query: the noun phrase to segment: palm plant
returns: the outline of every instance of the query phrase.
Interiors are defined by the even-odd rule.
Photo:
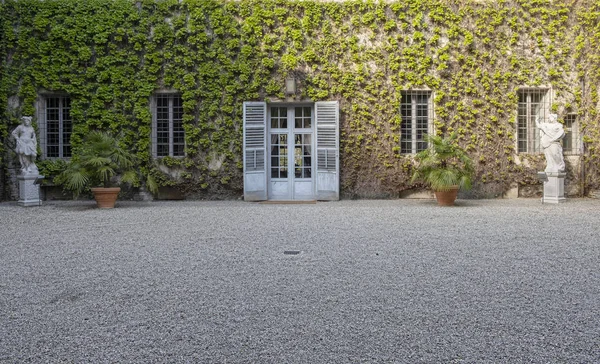
[[[444,137],[436,135],[427,135],[426,139],[429,143],[429,148],[418,153],[415,158],[418,163],[416,168],[412,176],[411,182],[421,181],[428,185],[435,191],[445,191],[457,186],[464,189],[470,189],[474,170],[472,161],[464,149],[457,145],[456,141],[457,137],[457,133],[452,133],[449,137]]]
[[[117,138],[108,133],[99,131],[93,131],[83,140],[82,147],[79,152],[69,163],[66,169],[58,176],[57,181],[73,192],[76,197],[88,187],[110,187],[113,181],[113,177],[120,175],[120,182],[133,183],[137,183],[138,179],[138,173],[134,168],[136,160],[135,155],[128,150],[120,146]],[[150,182],[150,190],[154,185]]]

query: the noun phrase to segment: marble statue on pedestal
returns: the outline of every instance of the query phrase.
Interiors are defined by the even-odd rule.
[[[13,130],[12,135],[16,140],[16,147],[15,151],[19,157],[19,159],[21,166],[21,172],[23,175],[30,174],[38,174],[38,169],[35,164],[35,160],[37,155],[37,143],[35,131],[31,124],[32,120],[32,116],[22,116],[22,124]]]
[[[22,124],[13,130],[12,135],[16,140],[16,146],[15,151],[18,155],[21,166],[21,174],[16,177],[19,182],[19,196],[18,205],[23,206],[37,206],[41,205],[39,182],[45,176],[40,176],[35,161],[37,154],[37,143],[35,130],[32,126],[32,116],[22,116]]]
[[[555,113],[548,116],[548,122],[541,122],[538,117],[535,121],[537,126],[540,130],[540,140],[546,161],[546,165],[545,172],[557,173],[565,171],[565,165],[561,140],[565,135],[565,134],[562,124],[558,123],[558,117]]]
[[[540,130],[540,143],[545,156],[546,162],[545,173],[541,173],[544,178],[544,188],[542,200],[543,203],[561,203],[566,201],[564,194],[565,165],[561,140],[565,135],[562,124],[558,123],[558,116],[555,114],[550,114],[548,118],[548,122],[541,122],[537,117],[535,121],[537,126]]]

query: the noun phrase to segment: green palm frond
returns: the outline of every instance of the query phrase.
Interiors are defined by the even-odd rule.
[[[450,188],[452,186],[459,186],[464,189],[471,189],[471,181],[474,170],[472,161],[464,149],[457,144],[457,133],[452,133],[448,137],[444,137],[436,135],[427,135],[426,139],[429,143],[429,148],[418,153],[415,157],[417,165],[411,179],[412,183],[420,181],[428,185],[435,190],[442,190]]]
[[[102,166],[98,166],[95,172],[96,176],[97,176],[104,187],[108,187],[110,183],[110,179],[116,174],[115,169],[111,168],[113,167],[109,165],[100,165]]]
[[[135,155],[129,150],[121,146],[117,138],[108,133],[99,131],[92,131],[84,139],[80,149],[70,162],[68,167],[57,179],[62,182],[65,188],[74,191],[76,195],[82,192],[86,188],[100,186],[109,187],[111,183],[117,181],[116,176],[121,176],[120,181],[135,184],[139,183],[139,171],[135,169],[137,161]],[[151,191],[155,191],[159,188],[153,186]]]
[[[129,170],[122,174],[121,179],[122,182],[133,184],[137,183],[139,181],[137,172],[136,171],[130,170]]]
[[[91,168],[104,166],[105,165],[112,164],[112,159],[101,156],[90,156],[83,161],[82,160],[83,164]]]
[[[73,191],[76,198],[80,193],[81,193],[89,181],[89,177],[84,170],[77,170],[71,171],[67,170],[64,172],[70,172],[64,179],[64,183],[66,188]]]
[[[159,186],[155,179],[152,175],[148,175],[146,182],[147,189],[152,193],[154,194],[158,193]]]

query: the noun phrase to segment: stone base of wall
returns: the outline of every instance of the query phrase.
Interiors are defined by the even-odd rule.
[[[133,198],[134,201],[150,201],[154,200],[154,198],[152,194],[144,188],[139,188],[138,187],[137,192],[134,193]]]
[[[52,200],[72,200],[74,195],[70,192],[65,192],[61,186],[51,185],[41,185],[41,197],[43,201]]]
[[[4,169],[0,167],[0,202],[5,200],[5,174]]]
[[[407,190],[405,191],[401,191],[400,194],[400,198],[415,199],[431,199],[435,198],[433,191],[427,190]]]
[[[7,189],[8,195],[4,197],[7,200],[15,201],[19,199],[19,184],[17,180],[17,177],[19,173],[19,169],[15,168],[8,168],[8,178],[5,179],[8,183]]]
[[[541,198],[543,195],[543,187],[542,183],[537,185],[527,185],[519,186],[519,191],[518,196],[524,198]]]
[[[159,200],[181,200],[185,199],[185,197],[181,191],[179,189],[172,187],[164,186],[166,187],[159,187],[157,198]]]

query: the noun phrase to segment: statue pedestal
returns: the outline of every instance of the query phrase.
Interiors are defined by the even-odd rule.
[[[19,196],[18,205],[26,207],[31,206],[39,206],[43,203],[40,198],[40,190],[39,181],[45,177],[37,174],[26,174],[17,176],[17,179],[19,183]]]
[[[544,180],[543,193],[542,203],[561,203],[566,202],[566,198],[564,196],[564,180],[566,173],[545,172],[546,180]]]

